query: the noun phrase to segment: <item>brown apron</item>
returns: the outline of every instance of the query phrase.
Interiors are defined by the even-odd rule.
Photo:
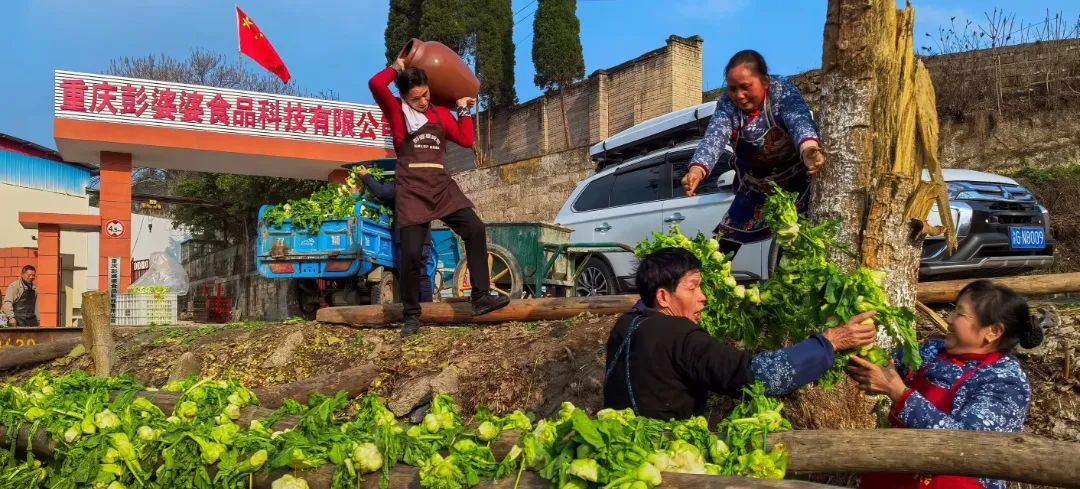
[[[472,203],[462,192],[445,167],[446,139],[442,124],[429,121],[407,137],[397,149],[397,160],[395,170],[395,217],[400,226],[423,224],[442,218],[461,209],[475,207]]]

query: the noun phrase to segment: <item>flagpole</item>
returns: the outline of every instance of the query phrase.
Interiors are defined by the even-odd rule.
[[[234,10],[236,15],[237,37],[237,54],[238,70],[240,70],[242,77],[243,69],[242,54],[240,48],[240,33],[239,29],[240,23],[238,2],[234,2]]]

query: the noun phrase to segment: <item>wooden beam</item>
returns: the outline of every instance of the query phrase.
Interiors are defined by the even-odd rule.
[[[67,354],[81,342],[81,338],[64,338],[48,342],[28,346],[4,348],[0,358],[0,369],[4,369],[36,364],[53,360]]]
[[[882,472],[965,475],[1053,486],[1080,488],[1080,463],[1065,462],[1080,460],[1080,443],[1053,440],[1032,434],[964,431],[901,429],[878,429],[874,430],[799,430],[768,435],[769,446],[782,441],[790,453],[788,472],[795,474]]]
[[[1057,293],[1080,292],[1080,272],[1073,273],[1032,275],[996,278],[990,280],[996,283],[1004,285],[1025,296],[1044,295]],[[935,281],[918,283],[918,301],[929,304],[954,302],[957,295],[964,287],[976,279]]]
[[[471,305],[467,302],[439,303],[422,303],[421,319],[426,324],[449,324],[524,321],[539,321],[569,319],[586,312],[599,315],[621,314],[628,311],[638,300],[638,295],[616,295],[606,296],[528,299],[515,300],[503,309],[481,316],[474,317],[471,312]],[[319,322],[362,326],[391,324],[403,321],[402,305],[398,304],[381,305],[329,307],[318,310],[316,318]]]
[[[34,455],[40,458],[53,458],[56,447],[56,443],[52,439],[50,434],[41,426],[31,434],[30,429],[33,425],[29,423],[23,423],[19,428],[17,435],[13,440],[9,435],[10,430],[6,427],[0,426],[0,446],[7,448],[14,445],[17,450],[25,450],[29,449]]]
[[[293,399],[303,403],[306,402],[310,393],[317,393],[325,395],[333,395],[339,391],[346,390],[350,398],[358,396],[368,391],[372,382],[380,375],[380,370],[374,363],[368,362],[363,365],[321,376],[314,377],[287,384],[281,384],[252,389],[260,402],[260,407],[274,409],[281,406],[286,399]]]
[[[637,295],[625,295],[555,298],[527,299],[514,300],[505,308],[483,316],[473,317],[469,302],[431,303],[422,304],[421,320],[427,324],[452,324],[506,322],[511,321],[538,321],[568,319],[586,312],[599,315],[621,314],[626,312],[639,300]],[[382,305],[329,307],[318,310],[316,318],[319,322],[360,326],[377,326],[403,322],[402,308],[400,304]],[[1080,272],[1071,273],[1007,277],[991,279],[995,283],[1003,284],[1022,294],[1029,296],[1071,292],[1080,292]],[[917,301],[927,304],[953,302],[960,290],[975,279],[917,283]]]
[[[661,488],[732,489],[818,489],[839,487],[794,480],[769,480],[738,477],[664,473]],[[265,474],[256,475],[251,486],[256,489],[270,489],[272,482],[285,474],[291,474],[304,479],[312,489],[330,488],[334,470],[334,466],[325,466],[318,469],[307,471],[278,470]],[[516,485],[516,474],[494,481],[483,481],[476,487],[482,489],[512,489],[516,487],[523,489],[547,489],[554,486],[531,471],[522,472],[520,483]],[[398,464],[390,470],[389,489],[410,489],[419,487],[419,468]],[[362,483],[363,489],[376,489],[380,488],[381,474],[369,474]]]

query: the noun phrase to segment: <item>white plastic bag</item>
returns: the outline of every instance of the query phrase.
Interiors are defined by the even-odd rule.
[[[189,287],[188,277],[182,265],[173,257],[164,253],[156,252],[151,255],[149,268],[138,280],[131,284],[131,287],[140,287],[163,286],[168,287],[172,293],[181,296],[187,294]]]

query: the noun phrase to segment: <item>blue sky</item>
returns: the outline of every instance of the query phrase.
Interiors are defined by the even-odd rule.
[[[0,31],[0,53],[5,61],[4,75],[0,79],[0,131],[53,148],[52,131],[52,74],[55,69],[96,72],[105,70],[111,58],[162,53],[183,59],[196,46],[233,55],[237,48],[233,2],[214,0],[12,0],[4,2],[5,26]],[[587,72],[609,67],[663,45],[669,34],[704,37],[704,86],[711,89],[723,85],[723,67],[731,53],[749,47],[763,52],[773,73],[792,74],[819,66],[826,0],[577,0]],[[385,0],[320,1],[280,0],[240,0],[239,4],[266,33],[287,64],[296,83],[310,92],[333,88],[343,100],[371,103],[365,81],[384,64],[383,34],[388,4]],[[1013,14],[1026,25],[1043,20],[1049,10],[1075,22],[1080,12],[1080,2],[1065,0],[1022,2],[999,0],[911,0],[917,11],[916,40],[921,43],[933,42],[924,32],[937,36],[938,28],[953,18],[980,21],[996,7]],[[517,45],[516,74],[518,98],[523,102],[540,94],[532,84],[531,29],[535,0],[513,0],[517,21],[514,38]],[[250,68],[260,69],[255,63],[245,60]]]

